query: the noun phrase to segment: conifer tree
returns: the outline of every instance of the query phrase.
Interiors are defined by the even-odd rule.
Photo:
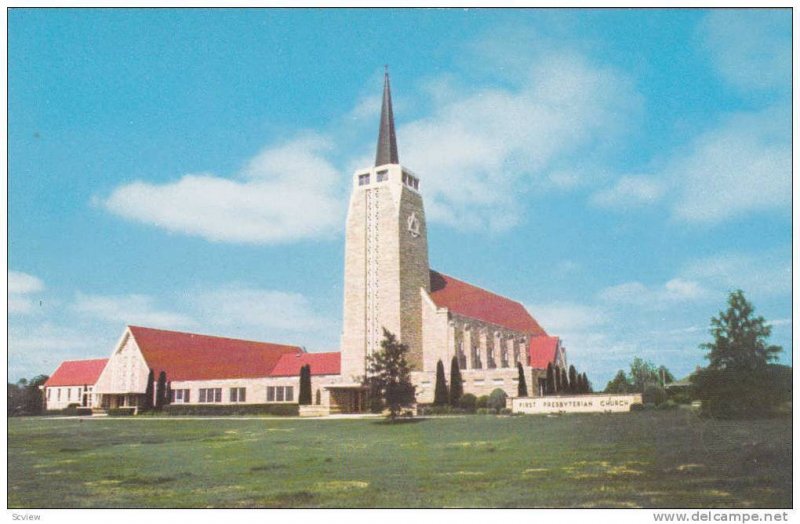
[[[692,380],[704,413],[723,418],[757,417],[767,414],[778,405],[781,394],[770,363],[776,359],[781,347],[769,344],[768,339],[771,335],[771,327],[762,316],[755,316],[754,306],[746,300],[742,290],[731,292],[728,298],[728,308],[712,318],[710,332],[714,341],[699,346],[709,352],[705,355],[709,362],[708,367],[694,374]]]
[[[152,410],[154,406],[154,384],[155,378],[153,369],[150,369],[147,379],[147,383],[146,387],[144,404],[143,409],[146,411]]]
[[[368,374],[366,379],[371,389],[388,409],[390,418],[394,420],[404,406],[409,406],[415,402],[415,389],[410,379],[410,368],[406,360],[408,347],[398,341],[395,335],[384,328],[383,332],[384,338],[381,343],[381,350],[375,352],[368,357]]]
[[[455,355],[451,361],[450,396],[449,400],[452,407],[457,407],[463,394],[463,382],[458,359]]]
[[[578,383],[576,370],[574,365],[570,365],[569,370],[569,391],[571,394],[575,394],[579,393]]]
[[[434,396],[434,400],[433,404],[437,406],[443,406],[449,404],[449,394],[445,376],[444,366],[441,360],[437,361],[436,375],[436,379]]]
[[[303,365],[300,370],[300,379],[298,399],[298,403],[301,405],[310,405],[312,401],[312,393],[311,376],[310,364]]]
[[[554,395],[556,392],[555,375],[555,371],[552,363],[548,363],[546,375],[545,394],[548,395]]]
[[[555,380],[555,394],[559,395],[563,393],[563,388],[561,378],[561,372],[560,368],[557,364],[553,369]]]
[[[528,392],[524,369],[521,362],[517,362],[518,374],[518,397],[528,397]]]
[[[155,408],[159,410],[162,408],[165,403],[166,391],[167,380],[166,379],[166,372],[162,370],[159,374],[158,379],[156,386],[156,390]]]
[[[569,394],[570,392],[570,384],[567,375],[567,371],[566,369],[562,369],[560,370],[561,374],[561,388],[563,393],[565,394]]]
[[[582,378],[584,393],[587,394],[592,393],[592,388],[587,376],[585,372],[582,374]]]

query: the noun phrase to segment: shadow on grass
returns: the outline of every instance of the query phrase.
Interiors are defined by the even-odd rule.
[[[389,426],[405,424],[413,424],[425,421],[425,418],[419,417],[421,418],[397,418],[393,420],[391,419],[382,419],[377,421],[373,421],[372,424],[381,425],[389,425]]]

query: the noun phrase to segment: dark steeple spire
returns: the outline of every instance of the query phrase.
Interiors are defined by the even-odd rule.
[[[399,162],[394,123],[388,69],[386,65],[381,115],[378,140],[376,153],[375,166],[387,164],[398,164]]]

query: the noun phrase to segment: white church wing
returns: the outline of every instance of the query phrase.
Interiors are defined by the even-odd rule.
[[[145,393],[149,371],[147,364],[129,328],[126,328],[109,361],[98,380],[94,392],[98,394]]]

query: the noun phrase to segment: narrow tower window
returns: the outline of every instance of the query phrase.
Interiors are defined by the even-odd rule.
[[[370,182],[370,175],[368,174],[363,174],[358,177],[359,186],[368,185]]]

